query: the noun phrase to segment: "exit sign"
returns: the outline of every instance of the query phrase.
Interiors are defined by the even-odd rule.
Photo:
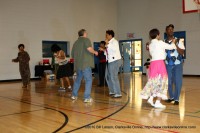
[[[127,33],[127,39],[133,39],[134,37],[134,33]]]

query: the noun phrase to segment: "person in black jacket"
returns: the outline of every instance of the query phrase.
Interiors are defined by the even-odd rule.
[[[101,87],[105,85],[107,86],[106,79],[105,81],[105,76],[106,62],[106,56],[104,55],[104,51],[99,50],[98,52],[99,64],[99,85],[97,86]],[[100,48],[106,49],[105,46],[106,42],[105,41],[101,41],[100,44]]]

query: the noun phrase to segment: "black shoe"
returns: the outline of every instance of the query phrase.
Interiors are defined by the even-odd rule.
[[[164,102],[170,103],[175,100],[173,99],[169,99]]]
[[[174,105],[179,105],[179,101],[176,101],[175,100]]]

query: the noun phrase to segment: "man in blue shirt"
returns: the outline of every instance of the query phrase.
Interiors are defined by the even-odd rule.
[[[182,86],[182,82],[183,68],[183,60],[184,52],[185,48],[183,42],[179,39],[175,37],[174,36],[174,25],[170,24],[171,25],[166,26],[166,31],[167,37],[165,41],[167,43],[170,45],[173,39],[175,38],[176,40],[177,49],[170,50],[166,50],[166,66],[168,74],[168,87],[169,97],[170,97],[166,102],[170,103],[173,101],[174,101],[174,105],[179,105],[179,99]],[[173,83],[174,85],[174,90],[173,87]]]

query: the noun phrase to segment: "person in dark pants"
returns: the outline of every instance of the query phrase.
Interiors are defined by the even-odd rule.
[[[17,58],[12,60],[12,62],[19,62],[19,69],[23,84],[22,88],[27,88],[27,87],[30,83],[30,70],[29,65],[30,57],[28,53],[23,49],[25,48],[24,44],[19,44],[18,46],[19,52]]]
[[[120,84],[118,76],[119,69],[122,64],[122,59],[121,54],[119,49],[119,45],[118,41],[114,38],[115,34],[113,30],[107,30],[106,33],[106,50],[101,48],[98,49],[105,52],[103,53],[106,55],[108,63],[107,68],[105,74],[105,75],[109,90],[109,95],[113,97],[114,98],[118,98],[122,97],[121,91]]]
[[[104,55],[104,51],[99,50],[98,52],[99,64],[99,85],[97,86],[101,87],[105,85],[107,86],[106,79],[105,81],[105,76],[106,62],[106,56]],[[100,48],[106,49],[105,44],[107,43],[105,41],[101,41],[100,44]]]
[[[167,26],[166,27],[166,31],[167,37],[165,41],[167,43],[170,45],[171,45],[173,39],[176,39],[176,43],[177,49],[169,50],[166,51],[166,61],[165,61],[168,74],[168,85],[169,99],[165,101],[169,103],[170,103],[173,101],[174,101],[174,105],[179,105],[179,99],[181,91],[182,85],[183,69],[184,53],[185,47],[182,41],[178,38],[174,37],[174,26],[175,25],[171,24]]]

